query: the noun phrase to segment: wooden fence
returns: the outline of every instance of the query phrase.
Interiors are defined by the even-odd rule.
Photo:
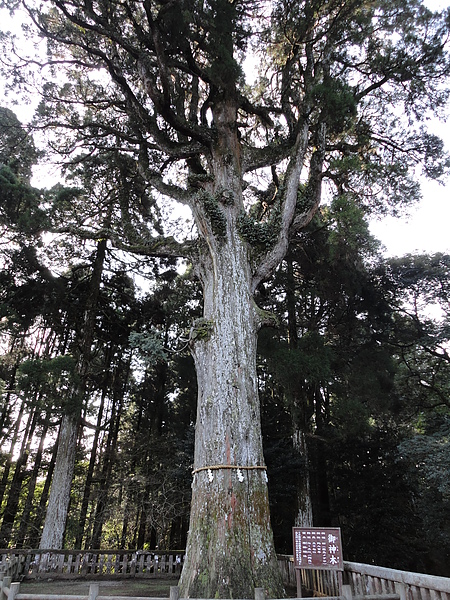
[[[184,557],[184,551],[156,552],[121,550],[91,550],[87,551],[61,550],[0,550],[0,573],[11,577],[15,580],[26,578],[31,579],[51,577],[55,579],[73,579],[79,577],[88,579],[143,578],[154,578],[180,575]]]
[[[321,597],[335,597],[341,595],[345,598],[362,599],[371,600],[375,597],[382,597],[386,600],[450,600],[450,578],[440,577],[351,562],[344,561],[343,589],[340,590],[338,573],[334,571],[301,569],[300,574],[303,590],[309,594]],[[293,557],[288,555],[279,555],[278,559],[282,572],[285,584],[295,585],[296,579]]]
[[[440,577],[391,569],[358,563],[344,562],[344,582],[350,586],[353,596],[362,596],[386,594],[397,594],[401,600],[450,600],[450,578]]]

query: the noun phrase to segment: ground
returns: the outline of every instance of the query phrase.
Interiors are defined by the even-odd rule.
[[[74,580],[57,580],[46,579],[42,580],[23,581],[20,586],[20,593],[41,594],[52,594],[56,595],[60,594],[75,595],[88,595],[89,585],[93,583],[99,583],[100,587],[100,594],[103,596],[126,596],[169,597],[170,587],[178,585],[178,579],[129,579],[110,581],[103,580],[99,581],[82,579]]]
[[[129,579],[110,581],[106,580],[96,581],[83,579],[73,580],[53,580],[49,579],[25,581],[20,584],[20,593],[57,595],[61,594],[70,595],[88,595],[89,587],[90,583],[99,583],[100,587],[100,594],[103,596],[140,596],[168,598],[170,593],[170,586],[178,586],[178,579],[156,579]],[[287,597],[296,597],[296,591],[293,586],[286,590]]]

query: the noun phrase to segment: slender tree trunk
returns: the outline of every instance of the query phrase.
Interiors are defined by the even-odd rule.
[[[262,443],[256,369],[257,313],[250,290],[250,266],[244,245],[237,234],[231,231],[230,238],[221,246],[210,278],[204,282],[204,319],[193,329],[193,353],[196,366],[198,383],[198,402],[194,462],[194,473],[190,523],[185,564],[180,583],[182,597],[210,597],[247,598],[253,596],[255,587],[265,588],[269,597],[280,597],[282,590],[270,523],[268,497]]]
[[[74,470],[78,425],[78,415],[64,415],[60,426],[58,444],[54,474],[51,486],[50,498],[40,544],[40,549],[58,549],[62,548],[67,515],[67,510],[69,505],[71,485]]]
[[[122,526],[121,536],[119,548],[124,550],[126,543],[128,532],[128,528],[129,518],[131,511],[131,500],[127,493],[127,498],[125,506],[125,509],[123,517]]]
[[[0,445],[3,447],[8,431],[8,423],[13,410],[11,399],[11,392],[15,387],[16,376],[17,370],[19,364],[17,359],[13,367],[9,378],[7,384],[7,391],[2,403],[2,407],[0,415]],[[1,505],[3,495],[0,499],[0,505]]]
[[[40,537],[42,523],[44,519],[47,502],[56,461],[56,457],[59,444],[59,432],[53,448],[50,461],[47,470],[43,489],[36,512],[36,516],[34,520],[30,537],[30,548],[36,548]]]
[[[0,531],[0,547],[7,547],[11,539],[13,527],[17,514],[17,510],[19,505],[22,486],[26,474],[25,468],[28,458],[32,439],[37,422],[38,414],[35,409],[29,414],[23,438],[20,453],[16,465],[10,487],[6,506]]]
[[[27,530],[30,524],[30,516],[35,496],[35,491],[37,480],[41,466],[42,459],[48,427],[48,422],[50,418],[50,413],[48,412],[45,418],[44,425],[40,435],[40,439],[34,463],[32,472],[28,486],[27,496],[23,512],[22,512],[20,524],[18,533],[16,537],[16,542],[15,547],[22,548],[27,534]]]
[[[304,431],[296,430],[293,436],[293,445],[295,450],[301,455],[304,460],[305,467],[305,471],[301,476],[297,477],[297,507],[295,521],[295,526],[300,527],[313,527],[313,515],[310,478],[309,472],[310,466],[309,454]]]
[[[324,527],[332,526],[331,517],[330,499],[328,483],[327,449],[321,439],[327,435],[323,432],[325,424],[328,422],[327,409],[327,402],[320,390],[316,390],[315,397],[315,416],[317,428],[317,441],[314,447],[314,458],[313,456],[315,478],[316,500],[314,504],[314,514],[317,525]]]
[[[291,412],[293,424],[293,434],[292,438],[294,450],[300,455],[304,463],[304,470],[299,473],[296,478],[297,485],[295,527],[313,527],[313,515],[310,476],[310,460],[306,438],[306,431],[310,430],[311,424],[310,419],[312,415],[311,408],[308,404],[307,394],[302,393],[302,389],[295,389],[292,395],[291,402]],[[285,258],[286,264],[286,297],[288,324],[288,334],[289,348],[294,351],[298,349],[298,324],[297,319],[296,284],[294,273],[294,264],[292,256],[289,252]]]
[[[120,426],[125,391],[128,380],[130,365],[129,360],[127,363],[119,362],[114,380],[113,406],[111,412],[111,424],[108,435],[106,447],[103,457],[103,463],[99,477],[99,481],[100,487],[98,495],[93,527],[92,537],[89,544],[90,548],[100,548],[101,542],[102,531],[106,518],[106,510],[110,500],[110,488]]]
[[[81,548],[88,510],[95,465],[97,458],[101,423],[102,423],[105,401],[107,390],[107,384],[108,376],[106,375],[103,384],[102,395],[97,417],[96,427],[92,444],[89,464],[85,482],[82,503],[79,517],[77,525],[78,531],[75,542],[75,548]],[[108,375],[111,363],[109,350],[107,364],[105,368],[105,371]]]
[[[59,434],[58,449],[44,527],[40,543],[40,549],[58,549],[62,548],[69,504],[71,487],[75,464],[78,428],[87,384],[95,326],[96,310],[106,252],[107,240],[102,238],[97,245],[97,250],[90,285],[89,295],[86,302],[83,327],[79,343],[79,352],[76,371],[79,382],[74,386],[67,411],[63,416]],[[109,222],[109,215],[105,221]]]
[[[1,481],[0,482],[0,507],[3,501],[4,495],[8,485],[9,476],[12,464],[13,455],[18,438],[21,424],[25,408],[25,401],[23,400],[20,405],[19,411],[14,425],[13,434],[9,450],[7,454],[4,468]]]

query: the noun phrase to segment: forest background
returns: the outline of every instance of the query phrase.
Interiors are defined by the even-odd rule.
[[[74,357],[88,344],[90,355],[87,389],[78,431],[75,472],[64,539],[65,548],[184,548],[188,526],[197,393],[194,367],[188,346],[189,329],[202,312],[201,290],[190,269],[177,259],[136,256],[105,239],[80,237],[82,222],[119,218],[113,213],[96,213],[92,207],[114,196],[123,217],[124,163],[71,164],[63,181],[48,190],[31,186],[32,169],[43,158],[41,148],[9,109],[0,109],[1,276],[0,304],[2,333],[1,380],[1,508],[0,547],[38,547],[56,458],[58,431],[76,375]],[[277,551],[292,553],[291,528],[310,502],[314,525],[341,527],[346,559],[450,576],[449,389],[449,255],[439,254],[386,258],[368,227],[369,213],[349,196],[339,195],[325,203],[305,230],[292,238],[289,251],[275,275],[257,289],[258,306],[277,315],[278,323],[262,329],[259,335],[258,372],[265,456],[267,462],[272,523]],[[126,199],[133,198],[124,226],[133,238],[145,195],[135,179]],[[175,234],[191,225],[182,216],[171,223]],[[162,219],[171,219],[171,204],[162,206]],[[90,338],[84,338],[87,320]]]

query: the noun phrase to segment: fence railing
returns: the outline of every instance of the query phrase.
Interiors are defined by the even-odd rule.
[[[392,569],[370,565],[344,561],[343,587],[341,591],[338,573],[334,571],[300,569],[300,576],[303,589],[312,593],[316,596],[333,597],[342,595],[347,598],[351,597],[356,598],[376,596],[383,596],[392,600],[450,600],[450,578],[441,577]],[[285,584],[296,585],[296,578],[293,557],[288,555],[279,555],[278,558]]]
[[[48,577],[63,579],[69,579],[79,577],[96,579],[131,578],[147,577],[152,578],[180,575],[184,557],[184,551],[162,552],[134,550],[89,550],[84,551],[72,550],[0,550],[0,574],[11,577],[15,580],[22,578],[30,579]]]
[[[428,575],[357,563],[344,562],[344,583],[349,585],[354,596],[362,596],[386,594],[397,594],[401,600],[450,600],[450,578]]]

